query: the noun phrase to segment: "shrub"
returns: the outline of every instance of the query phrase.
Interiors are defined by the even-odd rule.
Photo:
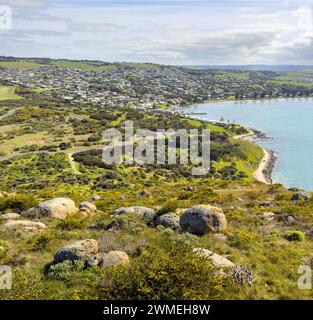
[[[175,212],[178,206],[177,201],[169,201],[167,202],[159,209],[157,213],[159,215],[157,216],[162,215],[168,213]]]
[[[51,232],[47,232],[45,231],[36,236],[35,237],[33,248],[33,250],[42,250],[46,249],[49,242],[53,239],[53,235]]]
[[[58,225],[58,227],[64,230],[68,230],[81,229],[85,228],[87,225],[87,218],[76,215],[71,215],[66,218],[66,219],[61,221]]]
[[[35,206],[36,202],[33,196],[27,195],[16,195],[14,196],[9,196],[1,198],[0,199],[0,211],[3,211],[7,209],[15,209],[18,211],[23,211],[30,208]]]
[[[81,260],[72,261],[68,260],[66,260],[63,262],[58,264],[52,265],[50,267],[47,274],[47,277],[51,279],[64,281],[69,280],[72,272],[79,272],[83,270],[84,268],[84,262]]]
[[[191,247],[179,242],[171,242],[165,250],[154,248],[149,248],[142,253],[139,257],[135,258],[130,266],[121,266],[111,269],[107,272],[103,289],[103,298],[108,299],[123,299],[127,300],[134,299],[158,300],[163,299],[210,299],[218,297],[221,292],[224,278],[210,262],[193,253]]]
[[[287,239],[289,241],[293,241],[300,242],[304,240],[305,240],[305,233],[301,231],[293,230],[287,230],[284,235],[285,239]]]

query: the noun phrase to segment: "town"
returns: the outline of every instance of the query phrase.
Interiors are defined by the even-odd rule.
[[[201,103],[209,101],[255,99],[302,97],[313,96],[313,87],[310,83],[278,81],[274,80],[279,74],[267,72],[250,72],[203,69],[196,69],[149,64],[143,64],[139,65],[122,63],[109,64],[104,62],[105,68],[95,67],[95,62],[87,62],[81,63],[77,61],[68,64],[69,68],[63,63],[58,65],[58,59],[53,65],[50,61],[45,64],[38,64],[38,67],[30,68],[4,68],[0,66],[0,78],[3,85],[12,85],[26,89],[34,90],[48,96],[55,97],[71,104],[82,103],[89,103],[105,107],[135,107],[141,109],[157,109],[164,112],[169,106],[171,111],[180,111],[181,107],[196,103]],[[94,68],[81,68],[81,66],[89,66]]]

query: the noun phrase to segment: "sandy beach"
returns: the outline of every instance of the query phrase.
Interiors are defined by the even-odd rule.
[[[253,177],[257,180],[265,184],[271,184],[271,180],[269,176],[269,175],[264,174],[264,170],[265,171],[269,168],[270,168],[273,158],[273,157],[270,153],[270,152],[263,148],[264,156],[261,161],[256,171],[254,172]],[[235,136],[234,139],[239,140],[243,140],[250,141],[255,138],[257,137],[257,136],[256,132],[255,132],[250,129],[248,129],[249,132],[245,134]]]

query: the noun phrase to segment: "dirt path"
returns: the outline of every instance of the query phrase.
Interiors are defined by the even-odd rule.
[[[16,109],[14,109],[7,112],[7,113],[1,116],[0,117],[0,121],[6,118],[7,117],[11,116],[12,115],[16,112]]]

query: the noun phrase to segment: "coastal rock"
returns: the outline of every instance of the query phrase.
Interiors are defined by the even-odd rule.
[[[75,205],[74,201],[68,198],[54,198],[56,199],[49,200],[41,203],[35,207],[28,210],[22,212],[22,215],[29,218],[38,218],[45,217],[59,219],[61,220],[66,219],[67,215],[72,213],[76,213],[78,210]]]
[[[144,215],[147,213],[151,213],[151,214],[155,212],[154,210],[146,207],[140,206],[132,206],[128,207],[122,207],[111,212],[110,211],[110,215],[120,215],[124,214],[135,215],[133,214],[140,215]]]
[[[0,220],[10,220],[22,218],[21,217],[19,214],[15,213],[7,213],[5,214],[4,214],[0,216]]]
[[[156,221],[156,226],[162,225],[163,226],[166,228],[170,228],[174,230],[180,229],[179,228],[179,217],[174,214],[170,213],[168,213],[158,217]]]
[[[306,201],[310,199],[311,197],[312,196],[308,193],[297,193],[293,195],[292,198],[293,201],[298,201],[302,200]]]
[[[120,251],[111,251],[108,253],[102,254],[101,257],[100,265],[104,267],[114,267],[125,264],[129,264],[130,260],[129,257],[126,252]]]
[[[9,220],[5,223],[4,227],[10,229],[15,230],[19,230],[23,232],[29,233],[42,231],[46,229],[47,227],[46,225],[40,222],[36,222],[24,220]]]
[[[203,235],[212,232],[219,232],[227,228],[227,223],[226,218],[221,208],[216,207],[208,205],[197,206],[186,210],[180,218],[180,227],[182,231],[187,232],[198,235]]]
[[[75,260],[82,260],[87,263],[88,261],[93,260],[96,255],[97,255],[99,250],[97,241],[92,239],[85,239],[87,240],[83,240],[72,243],[65,246],[59,251],[55,254],[54,259],[55,263],[61,263],[66,260],[74,261]]]
[[[226,258],[211,251],[206,249],[200,248],[196,248],[192,251],[202,257],[206,258],[207,259],[215,266],[221,268],[231,268],[235,267],[235,264]]]

